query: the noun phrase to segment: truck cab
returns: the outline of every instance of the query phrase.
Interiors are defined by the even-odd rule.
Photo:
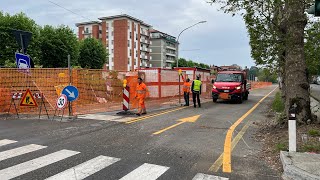
[[[213,81],[212,96],[213,102],[215,102],[219,99],[226,100],[230,100],[235,101],[242,104],[243,100],[248,100],[249,91],[249,87],[247,83],[246,75],[246,71],[233,71],[227,70],[229,71],[222,71],[218,72],[216,79]]]

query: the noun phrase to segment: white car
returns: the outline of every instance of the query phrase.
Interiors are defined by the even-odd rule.
[[[320,77],[319,75],[316,79],[316,84],[320,85]]]

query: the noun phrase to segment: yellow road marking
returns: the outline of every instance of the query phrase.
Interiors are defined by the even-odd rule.
[[[231,173],[231,144],[232,134],[235,128],[250,114],[260,105],[263,100],[264,100],[272,93],[277,89],[279,88],[277,87],[265,96],[253,107],[246,113],[233,124],[229,129],[227,133],[224,146],[223,161],[223,172]]]
[[[198,120],[198,118],[202,115],[198,115],[194,116],[191,117],[185,118],[184,118],[177,121],[181,121],[180,122],[168,127],[154,133],[152,134],[157,135],[163,133],[163,132],[173,128],[187,122],[194,122]]]
[[[124,123],[129,124],[140,121],[150,118],[158,116],[172,112],[180,110],[185,108],[187,107],[179,107],[181,108],[172,109],[174,110],[163,111],[159,113],[152,114],[147,116],[139,117],[141,118],[136,118],[132,120],[126,122]]]
[[[231,150],[232,152],[234,148],[237,144],[241,138],[242,138],[246,131],[249,127],[249,121],[241,130],[237,135],[232,142],[232,146]],[[214,172],[218,172],[218,171],[220,168],[223,162],[223,153],[222,153],[212,166],[209,169],[209,171]]]

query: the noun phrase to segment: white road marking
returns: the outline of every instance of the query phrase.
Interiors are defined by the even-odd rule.
[[[95,158],[78,165],[65,171],[55,175],[48,178],[46,179],[49,180],[80,180],[85,178],[103,169],[116,162],[120,160],[119,158],[116,158],[104,156],[99,156]]]
[[[162,166],[151,164],[145,163],[139,167],[122,178],[119,180],[155,180],[159,177],[169,169],[169,167]]]
[[[0,153],[0,161],[4,161],[3,160],[18,156],[24,154],[39,150],[47,147],[45,146],[44,146],[33,144],[28,145],[24,146],[9,150],[1,152]]]
[[[104,115],[92,114],[88,114],[86,115],[79,115],[78,118],[81,119],[88,119],[104,121],[109,121],[122,122],[126,122],[136,118],[132,117],[125,117],[109,115]]]
[[[62,150],[34,159],[26,162],[1,170],[0,169],[1,180],[6,180],[14,178],[46,166],[54,163],[64,159],[75,155],[81,152],[79,152],[67,150]]]
[[[218,176],[210,175],[199,173],[191,180],[229,180],[229,178],[220,177]]]
[[[2,139],[4,140],[0,140],[0,146],[4,146],[10,144],[18,142],[16,141],[6,139]]]

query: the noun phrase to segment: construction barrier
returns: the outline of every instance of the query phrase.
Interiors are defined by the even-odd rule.
[[[128,102],[131,110],[138,107],[138,103],[134,96],[136,87],[138,82],[136,78],[141,77],[147,86],[149,97],[147,97],[147,108],[156,107],[166,104],[176,104],[179,97],[179,79],[178,72],[174,70],[155,68],[151,68],[130,72],[121,72],[101,70],[73,69],[70,75],[67,68],[58,68],[54,69],[46,68],[40,68],[30,69],[30,73],[26,74],[19,72],[14,68],[0,68],[0,113],[8,113],[12,96],[22,96],[28,88],[34,94],[43,94],[43,99],[48,110],[49,114],[54,114],[56,101],[65,86],[69,85],[70,76],[71,74],[71,84],[79,89],[79,98],[72,103],[73,115],[112,111],[120,111],[123,107],[123,80],[127,81],[129,95]],[[183,71],[182,74],[185,78],[190,78],[191,81],[194,80],[195,74],[200,75],[202,83],[202,98],[211,98],[211,94],[212,86],[210,73],[204,72],[193,72]],[[37,114],[39,111],[39,107],[21,107],[17,106],[19,113],[32,114]],[[252,89],[271,85],[271,83],[259,82],[251,82]],[[183,82],[181,78],[180,84],[181,88],[180,94],[183,95],[182,88]],[[37,103],[40,104],[39,98],[36,98]],[[18,99],[16,99],[16,104],[20,104]],[[11,107],[10,113],[15,113]]]

